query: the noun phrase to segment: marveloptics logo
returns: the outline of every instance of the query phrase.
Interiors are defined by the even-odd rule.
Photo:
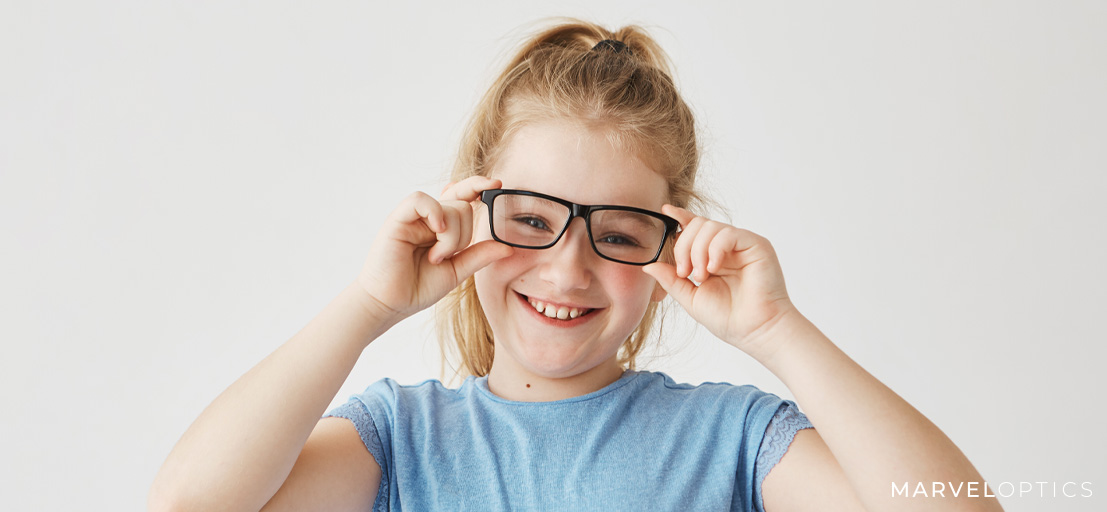
[[[995,485],[996,492],[992,494],[989,482],[959,482],[955,485],[951,482],[920,482],[912,487],[909,482],[904,482],[901,486],[892,481],[892,497],[899,497],[968,497],[1011,497],[1016,495],[1021,498],[1026,496],[1047,497],[1092,497],[1091,482],[1001,482]]]

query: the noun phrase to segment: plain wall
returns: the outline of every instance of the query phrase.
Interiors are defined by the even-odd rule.
[[[1107,5],[1102,2],[672,2],[599,2],[589,0],[544,7],[521,2],[439,2],[433,6],[384,2],[6,2],[0,6],[0,281],[3,508],[10,510],[133,510],[143,508],[149,484],[174,443],[217,394],[299,330],[357,275],[379,223],[401,198],[415,190],[439,193],[465,120],[504,57],[536,18],[569,14],[608,25],[643,23],[674,58],[679,85],[699,118],[705,151],[702,182],[731,211],[729,220],[774,242],[795,304],[843,350],[945,430],[990,482],[1091,482],[1092,498],[1003,497],[1007,511],[1107,509],[1103,412],[1107,239],[1107,177]],[[693,325],[677,308],[666,343],[648,366],[683,381],[749,383],[791,399],[788,389],[752,359]],[[387,375],[407,384],[439,376],[438,354],[429,310],[400,324],[368,348],[333,404]]]

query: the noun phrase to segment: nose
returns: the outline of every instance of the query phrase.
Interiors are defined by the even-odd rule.
[[[589,242],[584,220],[579,218],[573,220],[559,241],[552,247],[541,252],[544,259],[540,269],[539,277],[559,291],[565,292],[577,289],[586,289],[590,284],[592,273],[593,258],[595,254]]]

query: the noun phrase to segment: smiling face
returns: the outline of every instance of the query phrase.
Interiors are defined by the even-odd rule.
[[[476,291],[495,337],[495,355],[489,377],[490,387],[521,389],[523,382],[553,384],[586,392],[615,380],[623,372],[616,358],[620,346],[637,327],[651,299],[658,300],[663,296],[653,279],[638,267],[604,260],[591,248],[583,219],[577,217],[554,247],[542,250],[516,249],[514,255],[491,264],[475,274]],[[547,194],[582,204],[609,204],[633,206],[658,212],[667,201],[667,181],[636,157],[614,148],[601,131],[589,130],[568,123],[546,122],[524,126],[507,142],[491,176],[500,179],[504,189],[521,189]],[[486,208],[477,214],[475,239],[490,239]]]

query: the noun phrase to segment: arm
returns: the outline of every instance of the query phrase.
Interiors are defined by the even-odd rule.
[[[839,465],[815,429],[804,429],[797,432],[787,451],[762,482],[761,493],[765,510],[769,512],[779,512],[813,510],[860,511],[866,510]]]
[[[260,511],[264,512],[293,511],[369,511],[373,506],[381,479],[381,468],[366,449],[354,425],[344,418],[329,417],[320,420],[297,459],[290,473],[275,495]]]
[[[788,510],[851,510],[945,510],[1001,510],[995,498],[915,499],[892,496],[891,483],[933,482],[984,482],[977,471],[947,436],[910,405],[845,355],[791,304],[775,252],[768,240],[751,232],[698,217],[682,209],[666,205],[663,211],[681,222],[683,229],[674,247],[674,265],[659,262],[643,268],[690,314],[719,338],[751,355],[776,375],[790,389],[818,432],[798,433],[790,449],[763,482],[765,509]],[[797,489],[813,489],[822,499],[805,500],[793,495]]]
[[[909,404],[843,353],[812,324],[793,310],[795,317],[783,320],[765,336],[781,336],[780,344],[764,341],[764,346],[778,346],[779,350],[761,362],[788,386],[817,430],[800,431],[785,456],[765,479],[762,490],[767,510],[777,511],[826,509],[815,497],[838,495],[837,499],[822,501],[840,506],[837,510],[983,510],[1003,510],[995,498],[984,498],[984,480],[958,447],[936,426]],[[963,482],[956,499],[950,489],[946,489],[943,497],[913,498],[893,495],[892,482],[899,486],[908,483],[909,494],[922,481],[929,494],[933,489],[931,482],[942,482],[955,488]],[[809,488],[815,491],[806,496],[791,491],[797,488]],[[968,482],[975,482],[975,497],[969,497]],[[851,497],[842,495],[841,489],[849,489]],[[812,498],[814,502],[803,502],[802,498]]]
[[[325,445],[336,436],[334,430],[319,430],[313,437],[322,444],[305,446],[320,418],[350,372],[364,347],[390,326],[391,322],[369,309],[362,297],[363,293],[356,283],[350,285],[301,331],[220,394],[188,429],[173,449],[156,477],[150,492],[148,508],[152,510],[259,510],[277,492],[302,453],[308,461],[329,450],[308,450],[312,447]],[[353,439],[361,442],[355,430]]]
[[[351,284],[302,330],[230,386],[211,403],[178,441],[154,480],[148,500],[150,510],[259,510],[272,500],[268,509],[296,507],[308,502],[316,506],[352,506],[358,503],[325,500],[357,499],[361,495],[333,496],[328,491],[379,481],[380,469],[363,445],[354,457],[348,450],[361,440],[347,420],[320,418],[366,346],[398,321],[431,305],[483,266],[511,254],[514,249],[490,240],[470,245],[472,228],[472,203],[483,189],[500,186],[498,181],[476,176],[446,188],[442,202],[419,192],[407,197],[388,218],[377,237],[356,282]],[[342,475],[342,481],[330,481],[316,471]]]

